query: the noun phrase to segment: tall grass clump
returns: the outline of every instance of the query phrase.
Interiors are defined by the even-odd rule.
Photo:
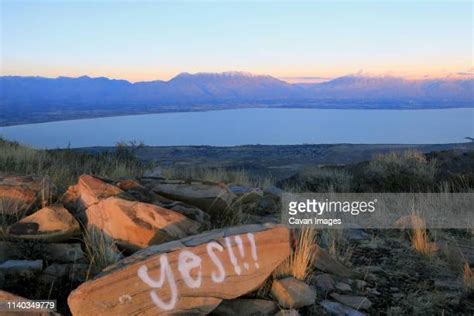
[[[309,277],[313,254],[313,249],[317,234],[314,228],[303,227],[302,229],[296,230],[294,235],[295,239],[295,246],[289,258],[288,258],[281,264],[276,269],[273,274],[274,279],[288,276],[292,276],[300,280],[305,280]]]
[[[26,208],[24,204],[17,200],[4,198],[0,198],[0,241],[6,237],[6,233],[8,226],[22,219],[26,215],[28,208]]]
[[[413,228],[410,238],[412,247],[415,251],[426,257],[430,258],[436,250],[433,243],[430,240],[428,233],[426,229],[426,224],[424,219],[414,212],[410,216],[412,228]]]
[[[98,153],[91,153],[78,151],[69,149],[45,150],[38,150],[9,141],[0,138],[0,174],[33,175],[48,176],[61,192],[70,185],[75,183],[81,174],[89,174],[107,178],[117,179],[124,177],[130,177],[142,175],[148,167],[136,159],[134,155],[135,146],[132,142],[128,147],[121,143],[117,145],[117,150]]]
[[[115,242],[111,238],[106,235],[100,230],[94,227],[88,227],[83,230],[83,240],[85,252],[87,258],[89,262],[90,266],[89,272],[91,272],[94,274],[101,271],[106,267],[115,263],[121,259],[121,255],[116,246]]]
[[[435,160],[428,160],[422,153],[415,151],[406,151],[401,153],[392,152],[387,154],[378,155],[372,160],[368,164],[364,171],[363,177],[362,190],[389,192],[399,192],[425,190],[433,187],[437,170]]]

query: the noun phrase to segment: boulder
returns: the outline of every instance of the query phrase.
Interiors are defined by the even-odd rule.
[[[13,237],[23,239],[28,239],[52,242],[59,242],[64,241],[72,237],[80,234],[80,228],[79,224],[69,212],[61,205],[52,205],[43,208],[36,212],[22,219],[8,228],[9,237]]]
[[[34,206],[41,203],[41,201],[46,202],[54,195],[56,190],[53,184],[48,180],[50,179],[44,177],[22,176],[5,176],[0,178],[0,202],[4,208],[3,213],[7,215],[14,215],[21,214],[29,210]]]
[[[341,263],[333,258],[322,248],[315,244],[313,245],[312,258],[311,262],[314,267],[324,272],[337,275],[343,277],[349,277],[352,275],[352,271]]]
[[[333,299],[341,303],[357,310],[367,310],[371,308],[372,304],[372,302],[367,298],[363,296],[339,295],[341,294],[336,293],[332,293],[331,296]]]
[[[316,298],[316,294],[314,290],[307,284],[292,277],[288,277],[286,278],[273,281],[271,290],[271,294],[278,302],[280,306],[291,309],[295,308],[295,309],[314,304]]]
[[[364,316],[367,315],[363,313],[346,306],[341,304],[340,303],[328,300],[323,300],[320,304],[329,315],[340,316]]]
[[[121,246],[134,250],[169,241],[182,238],[197,233],[199,228],[199,224],[174,211],[168,210],[152,204],[124,200],[116,197],[110,197],[90,206],[86,211],[87,221],[89,226],[97,228],[113,239]]]
[[[3,261],[13,259],[27,258],[32,259],[41,259],[50,262],[80,262],[85,260],[83,251],[80,243],[37,243],[31,244],[27,242],[0,242],[0,261]]]
[[[61,201],[65,207],[73,212],[78,216],[81,217],[82,213],[90,206],[96,204],[101,200],[110,197],[118,195],[125,198],[125,193],[119,188],[103,179],[89,175],[81,175],[78,180],[77,184],[69,187],[62,197]]]
[[[217,307],[224,300],[235,299],[258,288],[280,263],[288,257],[290,252],[289,230],[283,226],[267,225],[248,225],[213,231],[171,242],[146,248],[106,269],[95,279],[82,284],[69,295],[68,304],[73,315],[122,315],[139,314],[144,315],[208,313]]]
[[[175,201],[162,196],[146,188],[134,180],[125,180],[117,183],[117,186],[128,194],[134,197],[137,201],[154,204],[164,208],[172,210],[182,214],[187,217],[201,224],[202,229],[211,228],[210,216],[197,207],[179,201]]]
[[[234,300],[226,300],[221,303],[212,313],[213,315],[222,316],[238,316],[242,315],[257,316],[261,315],[264,316],[269,315],[267,316],[273,315],[278,311],[278,307],[276,303],[272,301],[268,300],[258,299],[238,299]]]
[[[144,177],[139,180],[144,186],[159,194],[171,199],[185,202],[202,209],[210,213],[223,211],[229,207],[236,196],[231,192],[229,190],[225,184],[202,181],[168,180]]]

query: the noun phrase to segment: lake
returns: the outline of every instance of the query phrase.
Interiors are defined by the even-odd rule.
[[[199,112],[152,114],[75,120],[0,127],[0,136],[39,148],[106,146],[113,145],[122,140],[126,141],[133,140],[142,141],[147,145],[165,146],[172,145],[199,145],[228,146],[250,144],[267,144],[271,145],[292,144],[364,143],[369,144],[381,143],[388,144],[425,144],[463,142],[466,136],[474,137],[474,109],[464,109],[416,110],[347,110],[307,109],[245,109]]]

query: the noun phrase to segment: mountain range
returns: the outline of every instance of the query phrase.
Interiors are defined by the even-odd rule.
[[[64,77],[52,78],[38,77],[0,76],[0,126],[25,123],[78,118],[128,114],[222,109],[249,107],[326,108],[371,108],[398,109],[468,107],[474,107],[474,80],[471,76],[464,79],[454,78],[418,80],[411,80],[388,76],[374,76],[350,75],[319,83],[307,84],[289,83],[267,75],[256,75],[240,72],[226,72],[222,73],[182,73],[168,81],[153,81],[132,83],[125,80],[116,80],[103,77],[95,78],[84,76],[76,78]]]

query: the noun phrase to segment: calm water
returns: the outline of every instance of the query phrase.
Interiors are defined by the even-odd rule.
[[[112,145],[121,140],[137,140],[149,145],[205,145],[224,146],[248,144],[276,144],[331,143],[439,143],[462,142],[466,136],[474,137],[474,109],[412,110],[332,110],[310,109],[240,109],[221,111],[155,114],[90,119],[23,125],[7,127],[0,127],[0,136],[40,148],[73,147],[80,147],[104,145]]]

